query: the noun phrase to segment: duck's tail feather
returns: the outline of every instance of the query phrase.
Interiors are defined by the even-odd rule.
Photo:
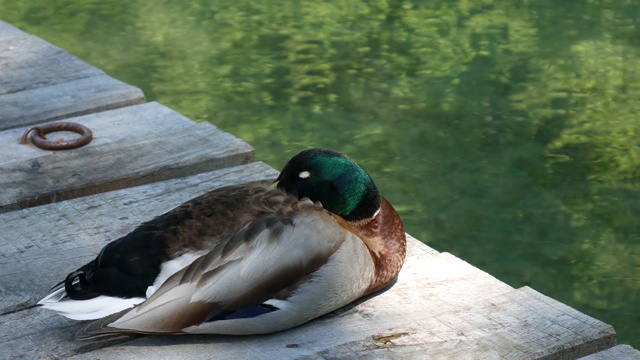
[[[86,340],[104,337],[127,336],[132,332],[125,332],[121,329],[108,327],[109,324],[115,321],[128,311],[127,309],[92,322],[80,329],[76,334],[76,338],[80,340]]]
[[[76,333],[76,338],[80,340],[90,340],[104,338],[112,339],[119,338],[132,338],[139,337],[144,335],[153,334],[152,332],[146,332],[112,327],[108,326],[116,321],[131,309],[126,309],[101,319],[94,321],[82,328]]]
[[[49,294],[40,300],[37,304],[45,306],[53,303],[57,303],[63,300],[67,295],[65,288],[61,286],[63,283],[59,283],[50,290]]]

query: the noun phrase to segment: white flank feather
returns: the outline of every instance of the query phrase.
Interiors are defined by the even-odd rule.
[[[189,265],[198,258],[203,255],[207,253],[206,251],[200,251],[202,252],[186,253],[175,258],[162,264],[160,272],[156,278],[152,286],[149,286],[146,292],[146,297],[148,298],[170,277],[177,272],[181,270],[185,267]]]
[[[56,302],[44,302],[49,296],[39,302],[44,308],[58,312],[61,315],[74,320],[89,320],[98,319],[121,311],[140,303],[147,299],[140,297],[127,299],[114,297],[102,296],[87,300],[78,300],[66,299]]]

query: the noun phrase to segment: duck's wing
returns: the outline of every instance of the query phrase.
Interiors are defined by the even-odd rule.
[[[264,209],[249,203],[249,199],[265,193],[273,193],[270,182],[260,181],[250,183],[219,188],[184,203],[168,212],[142,224],[128,234],[106,245],[94,260],[71,273],[67,278],[50,290],[49,294],[39,301],[39,305],[73,319],[82,320],[101,318],[140,303],[172,274],[191,263],[194,259],[212,249],[218,244],[224,242],[251,220],[259,216]]]
[[[89,325],[77,335],[82,338],[125,332],[154,333],[180,333],[185,332],[231,334],[246,334],[272,332],[292,327],[345,305],[363,295],[371,283],[374,273],[373,263],[369,250],[344,220],[331,214],[309,200],[302,200],[283,206],[275,205],[272,212],[253,221],[232,237],[169,278],[149,299],[132,309]],[[265,206],[273,206],[268,200]]]

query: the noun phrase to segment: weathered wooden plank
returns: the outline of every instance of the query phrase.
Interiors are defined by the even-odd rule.
[[[14,28],[7,36],[0,37],[0,67],[2,71],[0,79],[0,94],[13,93],[93,76],[104,75],[103,71],[89,65],[76,57],[57,47],[52,45],[37,37],[22,32]],[[0,31],[8,27],[4,26]]]
[[[8,94],[0,95],[0,130],[37,124],[47,121],[56,120],[143,103],[146,99],[140,90],[106,75],[97,75],[91,77],[68,81],[52,85]]]
[[[0,133],[0,171],[3,175],[0,179],[0,213],[13,210],[166,179],[185,176],[224,167],[246,163],[253,160],[253,149],[243,141],[207,123],[194,123],[181,115],[157,103],[151,103],[77,117],[74,121],[84,124],[94,131],[94,140],[82,148],[60,151],[50,151],[39,149],[32,145],[21,145],[18,141],[24,129],[11,129]]]
[[[9,24],[5,22],[0,20],[0,41],[1,41],[6,38],[12,38],[20,36],[29,36],[28,34]]]
[[[89,65],[76,57],[34,36],[25,33],[8,24],[0,21],[0,130],[39,123],[44,121],[63,118],[145,102],[141,90],[109,77],[102,71]]]
[[[126,108],[122,108],[102,113],[73,118],[73,121],[80,122],[93,130],[95,136],[89,146],[98,146],[116,142],[131,143],[130,139],[146,135],[162,133],[170,133],[176,130],[193,126],[194,122],[187,118],[177,114],[171,109],[156,102],[152,102]],[[23,127],[0,131],[0,166],[18,161],[31,160],[50,155],[56,152],[39,149],[31,144],[25,145],[19,144],[24,131],[29,127]],[[55,137],[79,136],[69,132],[50,134]]]
[[[640,360],[640,351],[639,351],[628,345],[617,345],[617,346],[580,358],[582,360]]]
[[[50,286],[72,269],[90,260],[105,243],[129,231],[137,224],[163,212],[184,201],[232,179],[244,181],[259,178],[240,174],[234,169],[222,169],[212,173],[165,181],[8,213],[0,215],[0,289],[4,289],[1,306],[6,312],[0,318],[0,340],[8,351],[0,356],[36,358],[40,357],[121,359],[146,358],[168,359],[173,358],[208,359],[214,354],[217,359],[255,358],[434,358],[569,358],[604,349],[615,344],[615,334],[611,327],[576,311],[528,288],[516,290],[450,254],[436,252],[413,238],[409,239],[407,261],[395,285],[383,294],[352,305],[292,330],[264,336],[238,337],[212,336],[187,336],[181,337],[151,336],[120,342],[77,342],[73,335],[83,325],[39,309],[30,307]],[[241,168],[257,167],[264,170],[262,177],[274,177],[276,173],[261,164],[250,164]]]
[[[216,353],[216,359],[254,358],[259,359],[290,358],[305,359],[327,358],[332,359],[382,358],[389,359],[433,358],[438,359],[568,359],[615,345],[615,334],[611,327],[560,304],[530,289],[508,290],[496,280],[449,254],[434,254],[416,240],[410,239],[410,255],[397,283],[388,291],[378,296],[311,322],[301,327],[281,333],[255,337],[147,337],[94,350],[77,358],[132,359],[143,357],[161,359],[181,358],[207,359]],[[425,259],[436,265],[426,271],[422,269]]]

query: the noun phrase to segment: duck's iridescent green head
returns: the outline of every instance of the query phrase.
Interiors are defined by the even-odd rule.
[[[307,197],[315,202],[320,201],[325,209],[344,218],[349,221],[356,221],[371,218],[378,210],[380,206],[380,197],[377,188],[368,173],[362,168],[346,156],[333,150],[316,148],[303,151],[292,158],[284,167],[278,178],[278,188],[299,198]]]

